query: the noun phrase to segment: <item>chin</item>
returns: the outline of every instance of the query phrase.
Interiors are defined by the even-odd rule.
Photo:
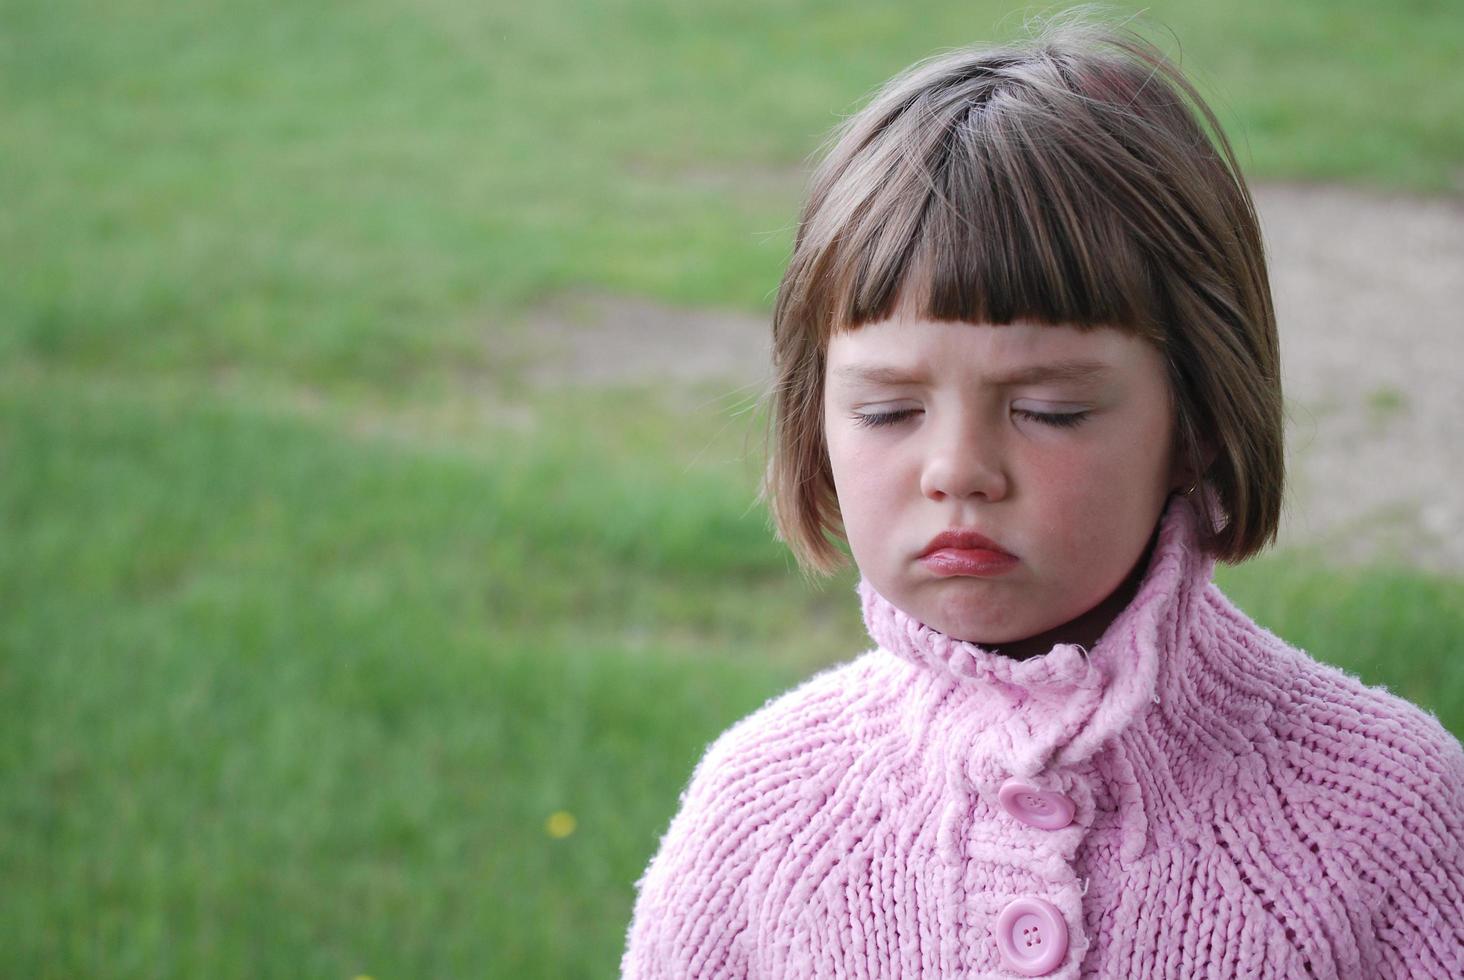
[[[926,602],[916,604],[915,618],[931,628],[953,638],[985,647],[1002,646],[1032,639],[1062,625],[1065,620],[1054,620],[1050,617],[1022,617],[1020,609],[1013,610],[1011,601],[989,596],[978,598],[963,590],[952,590],[936,597],[928,597]]]
[[[938,630],[951,638],[987,648],[1004,646],[1025,639],[1027,637],[1010,633],[982,629],[978,627],[958,628],[950,630]]]
[[[1035,622],[1013,615],[1013,593],[1007,588],[992,590],[992,582],[980,579],[953,577],[922,582],[894,582],[891,591],[884,591],[880,583],[871,579],[876,589],[896,606],[927,627],[955,639],[983,646],[995,646],[1017,642],[1039,634],[1054,625],[1044,621]]]
[[[968,602],[962,609],[933,609],[929,618],[920,620],[926,625],[952,638],[985,646],[994,646],[1019,641],[1042,631],[1027,629],[1005,617],[997,616],[973,616]]]

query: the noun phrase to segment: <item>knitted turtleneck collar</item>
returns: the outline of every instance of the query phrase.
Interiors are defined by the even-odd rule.
[[[1133,599],[1113,621],[1090,652],[1075,644],[1058,644],[1041,656],[1018,660],[928,628],[893,605],[864,580],[859,585],[865,623],[872,638],[886,651],[948,679],[955,688],[981,698],[982,730],[971,750],[1016,775],[1033,775],[1047,767],[1080,764],[1173,688],[1169,681],[1193,652],[1188,628],[1192,600],[1210,583],[1214,561],[1198,549],[1198,509],[1188,497],[1174,496],[1163,513],[1149,563]]]

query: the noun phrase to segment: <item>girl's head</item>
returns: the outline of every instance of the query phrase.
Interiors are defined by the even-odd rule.
[[[1232,151],[1209,108],[1157,49],[1124,30],[1067,23],[1024,46],[954,52],[919,64],[892,80],[836,133],[837,141],[814,175],[774,314],[774,448],[767,485],[778,528],[806,568],[828,572],[841,562],[834,540],[846,539],[861,571],[882,594],[929,625],[965,639],[999,644],[1036,635],[1084,614],[1119,588],[1142,555],[1170,492],[1187,492],[1203,512],[1201,546],[1218,560],[1237,561],[1261,549],[1276,534],[1283,474],[1278,344],[1257,220]],[[974,565],[927,554],[936,535],[952,529],[979,532],[1016,558]]]

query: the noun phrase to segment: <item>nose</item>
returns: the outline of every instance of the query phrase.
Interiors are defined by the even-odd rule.
[[[921,475],[921,491],[927,498],[938,501],[948,498],[963,499],[978,497],[993,501],[1001,499],[1008,493],[1008,480],[1000,436],[970,419],[948,418],[948,424],[932,432]]]

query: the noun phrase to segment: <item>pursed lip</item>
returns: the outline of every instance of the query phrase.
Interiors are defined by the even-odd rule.
[[[939,578],[992,578],[1004,575],[1017,567],[1020,560],[990,539],[971,529],[952,528],[936,536],[918,558],[919,563],[931,574]]]
[[[995,542],[972,529],[952,528],[941,533],[931,540],[919,557],[924,558],[938,551],[946,549],[958,551],[981,551],[1009,557],[1015,557]]]

